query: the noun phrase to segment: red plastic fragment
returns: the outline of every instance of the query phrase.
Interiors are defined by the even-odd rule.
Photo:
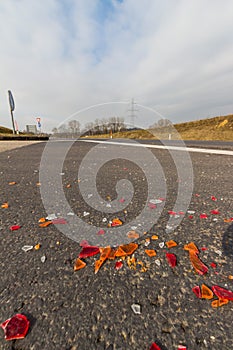
[[[217,198],[215,196],[211,196],[211,198],[213,201],[217,201]]]
[[[211,214],[216,215],[220,214],[219,210],[215,209],[216,210],[211,210]]]
[[[149,201],[148,206],[150,209],[154,209],[157,208],[156,204],[152,203],[151,204]]]
[[[97,233],[97,235],[101,235],[105,234],[105,231],[102,229],[100,229]]]
[[[204,247],[201,248],[202,251],[205,251],[209,248]]]
[[[180,210],[178,214],[181,215],[185,215],[185,212],[181,211]]]
[[[193,219],[193,215],[189,215],[189,219]]]
[[[25,316],[21,314],[17,314],[12,317],[13,318],[8,319],[0,325],[3,330],[5,334],[5,339],[8,340],[21,339],[25,337],[28,331],[30,323],[26,316]]]
[[[187,350],[186,346],[180,345],[179,345],[177,350]]]
[[[209,218],[208,217],[205,213],[201,213],[203,214],[200,214],[200,218],[203,219]]]
[[[121,220],[117,218],[116,218],[112,220],[111,226],[114,227],[119,226],[123,224]]]
[[[116,270],[120,270],[123,266],[123,262],[119,261],[118,260],[115,264],[115,268]]]
[[[177,215],[177,213],[171,210],[169,212],[168,210],[168,214],[173,216]]]
[[[233,292],[218,286],[219,285],[216,285],[212,286],[212,289],[216,296],[220,299],[222,299],[233,300]]]
[[[82,250],[79,255],[79,258],[85,258],[93,256],[99,253],[100,251],[99,247],[93,246],[84,246]]]
[[[52,222],[52,224],[67,224],[67,221],[63,218],[56,218],[58,219],[53,219]]]
[[[21,228],[22,227],[18,225],[14,225],[10,227],[11,232],[12,231],[17,230]]]
[[[217,264],[213,262],[209,265],[213,268],[216,268],[217,266]]]
[[[177,262],[176,255],[171,253],[166,253],[166,257],[170,266],[173,268],[175,267]]]
[[[80,243],[81,248],[82,247],[86,247],[91,245],[89,243],[87,240],[82,240]]]
[[[202,298],[201,290],[199,286],[196,286],[192,288],[192,290],[194,293],[198,298]]]
[[[152,343],[151,348],[150,346],[150,350],[161,350],[161,349],[156,343]]]

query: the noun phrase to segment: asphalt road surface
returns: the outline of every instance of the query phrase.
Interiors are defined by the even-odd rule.
[[[215,154],[190,152],[191,164],[185,161],[183,152],[176,151],[173,155],[162,149],[150,149],[162,168],[157,163],[153,180],[157,181],[156,195],[151,196],[147,182],[150,178],[144,174],[150,166],[147,157],[143,158],[137,148],[129,146],[124,159],[116,156],[120,146],[115,144],[112,158],[100,167],[95,179],[92,167],[104,159],[104,151],[110,147],[106,144],[100,145],[99,154],[89,166],[86,174],[93,176],[98,191],[106,206],[106,211],[93,209],[91,203],[96,204],[91,192],[86,192],[90,203],[85,202],[79,186],[87,180],[79,176],[80,163],[97,144],[86,142],[74,142],[66,155],[64,151],[65,142],[54,141],[51,146],[49,157],[44,159],[42,171],[48,170],[48,177],[42,177],[47,186],[43,183],[39,186],[41,167],[41,159],[46,143],[40,143],[0,153],[0,204],[7,202],[10,208],[0,208],[0,226],[1,244],[0,259],[1,273],[0,296],[0,323],[18,313],[26,315],[30,321],[30,328],[26,338],[7,342],[4,338],[4,333],[0,329],[0,348],[6,350],[85,350],[89,349],[110,350],[148,350],[154,341],[163,350],[177,350],[179,345],[185,345],[188,350],[205,349],[231,349],[233,344],[232,323],[233,301],[216,309],[211,306],[211,300],[197,298],[191,289],[195,286],[204,284],[209,287],[217,285],[233,291],[233,259],[233,209],[233,193],[232,182],[233,154]],[[116,260],[107,260],[97,274],[93,273],[96,256],[85,259],[86,267],[79,271],[73,271],[74,263],[81,250],[78,239],[86,239],[90,242],[123,243],[122,236],[117,237],[117,228],[112,228],[109,234],[107,224],[117,216],[125,226],[131,225],[146,206],[145,212],[137,226],[131,229],[139,232],[140,236],[135,242],[139,245],[134,254],[137,262],[136,269],[128,266],[127,259],[123,260],[123,268],[119,270],[114,269]],[[120,179],[127,179],[134,186],[134,194],[125,208],[120,208],[117,213],[107,212],[112,202],[117,198],[116,185]],[[189,242],[194,242],[200,251],[199,257],[209,269],[205,275],[198,274],[191,265],[188,252],[182,248]],[[52,213],[67,219],[67,224],[39,227],[38,219]],[[50,199],[51,211],[46,212],[41,194],[45,188]],[[164,184],[166,192],[165,200],[154,207],[147,206],[149,199],[157,199],[164,194]],[[177,266],[171,268],[166,258],[166,251],[177,256]],[[184,206],[179,208],[183,213],[171,215],[179,195]],[[65,211],[64,198],[79,221],[70,222],[71,214]],[[105,234],[93,237],[91,227],[107,228]],[[26,245],[34,246],[39,243],[41,249],[24,252],[21,248]],[[147,213],[150,220],[154,216],[154,223],[146,233],[142,233],[147,224]],[[169,249],[162,243],[171,240],[177,241],[177,246]],[[189,194],[191,179],[184,178],[191,170],[193,174],[193,190]],[[141,314],[135,314],[131,308],[132,303],[140,305]],[[144,249],[154,249],[158,254],[154,257],[148,257]],[[77,224],[81,221],[91,229],[81,232]],[[144,169],[133,162],[135,154],[144,165]],[[59,197],[59,183],[63,188],[65,197]],[[18,231],[9,230],[12,225],[21,225]],[[62,156],[64,160],[61,173],[58,164]],[[192,198],[186,209],[185,203],[190,194]],[[163,171],[163,178],[159,179],[159,169]],[[218,210],[219,214],[211,214],[211,210]],[[204,212],[208,218],[199,218]],[[45,262],[40,261],[43,256],[47,257]],[[150,239],[157,234],[158,240]],[[175,167],[176,158],[180,168]]]

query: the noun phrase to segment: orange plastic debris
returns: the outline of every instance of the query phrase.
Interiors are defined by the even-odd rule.
[[[112,248],[109,254],[108,259],[113,260],[115,259],[116,255],[117,249]]]
[[[186,250],[190,252],[193,252],[198,254],[199,252],[198,248],[197,247],[194,242],[190,242],[189,244],[184,245],[184,250]]]
[[[138,239],[139,238],[139,234],[135,231],[130,231],[127,233],[127,237],[130,239]]]
[[[5,209],[9,207],[8,203],[6,202],[2,204],[1,207]]]
[[[192,264],[192,265],[198,274],[199,273],[201,275],[205,274],[206,272],[207,274],[208,268],[198,257],[196,253],[195,253],[191,250],[189,253],[190,260]]]
[[[218,298],[220,299],[214,300],[212,301],[211,306],[214,308],[220,307],[227,304],[229,301],[228,299],[222,299]]]
[[[151,239],[153,240],[157,240],[159,237],[156,235],[152,235]]]
[[[34,246],[35,251],[36,250],[39,250],[41,246],[42,245],[38,244]]]
[[[111,247],[110,246],[108,247],[102,248],[101,251],[100,259],[95,262],[95,275],[99,270],[100,268],[108,257],[111,251]]]
[[[86,263],[79,258],[77,258],[75,262],[74,269],[74,271],[77,271],[85,267],[86,265]]]
[[[125,251],[120,247],[122,246],[118,247],[115,253],[115,257],[122,257],[127,255]]]
[[[167,241],[166,244],[168,248],[171,248],[177,246],[177,243],[173,240],[169,240],[171,241]]]
[[[17,183],[13,181],[14,182],[9,182],[9,185],[15,185]]]
[[[149,250],[151,249],[145,249],[145,253],[150,257],[152,257],[156,256],[156,251],[153,249]]]
[[[116,218],[112,220],[111,226],[114,227],[114,226],[118,226],[122,225],[122,221],[120,219]]]
[[[41,223],[45,222],[47,220],[43,217],[39,219],[38,222]]]
[[[44,222],[38,225],[41,227],[46,227],[50,225],[51,223],[52,225],[52,221],[48,221]]]
[[[126,255],[132,255],[134,251],[138,248],[138,244],[134,243],[130,243],[128,244],[127,244],[119,246],[119,247],[117,251],[116,256],[120,256],[118,254],[118,250],[123,251],[125,254]]]
[[[202,284],[201,289],[201,297],[204,299],[212,299],[214,295],[213,294],[212,290],[206,286],[207,285]]]

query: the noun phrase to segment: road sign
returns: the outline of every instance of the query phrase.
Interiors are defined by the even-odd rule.
[[[16,130],[15,132],[15,126],[14,121],[13,112],[15,108],[15,104],[14,101],[13,96],[10,90],[8,90],[8,94],[9,100],[10,108],[12,123],[13,130],[13,134],[15,134]]]
[[[11,111],[14,111],[15,107],[15,105],[14,101],[13,96],[10,90],[8,90],[9,102]]]

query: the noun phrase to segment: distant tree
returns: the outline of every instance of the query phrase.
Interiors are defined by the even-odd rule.
[[[80,132],[80,122],[76,120],[71,120],[70,122],[69,120],[68,127],[69,132],[71,132],[71,133],[76,135],[77,134]]]

